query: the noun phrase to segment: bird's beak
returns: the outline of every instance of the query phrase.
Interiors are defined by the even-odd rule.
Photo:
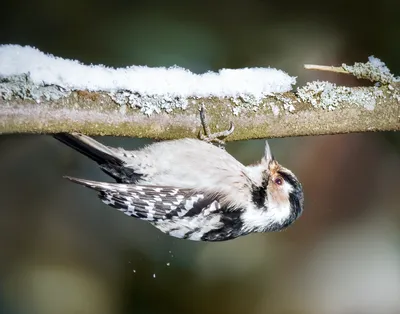
[[[268,145],[268,141],[265,141],[265,148],[264,155],[264,159],[267,163],[268,164],[275,160],[270,148],[269,143]]]

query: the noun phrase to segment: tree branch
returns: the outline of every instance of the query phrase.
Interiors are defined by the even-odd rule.
[[[227,140],[237,140],[262,138],[345,133],[373,131],[389,131],[400,130],[400,107],[399,100],[386,88],[382,88],[382,96],[376,99],[375,109],[370,110],[353,103],[341,103],[340,108],[329,110],[322,107],[314,107],[308,102],[298,102],[295,93],[289,93],[268,97],[263,100],[257,111],[247,109],[242,111],[237,117],[232,114],[232,109],[238,106],[230,99],[192,99],[190,108],[177,110],[170,114],[162,113],[146,116],[138,110],[127,108],[125,112],[121,112],[120,105],[116,104],[108,94],[104,93],[73,92],[68,96],[55,101],[44,101],[37,103],[31,100],[24,100],[14,97],[9,100],[0,99],[0,133],[49,133],[78,131],[90,135],[109,135],[142,137],[158,139],[168,139],[197,136],[198,132],[201,128],[198,109],[201,103],[206,103],[208,118],[212,130],[221,130],[228,127],[231,120],[236,127],[236,131]],[[291,112],[286,108],[288,99],[295,109]],[[373,88],[364,88],[363,93],[368,91]],[[399,94],[399,90],[395,88],[394,92]]]
[[[382,79],[383,83],[381,87],[345,87],[325,82],[312,82],[294,92],[279,93],[260,99],[254,99],[243,97],[227,97],[191,98],[181,99],[175,108],[168,107],[168,112],[160,108],[159,113],[146,115],[139,109],[151,98],[125,92],[116,93],[80,91],[65,91],[57,85],[36,85],[26,76],[0,78],[0,133],[50,133],[78,131],[90,135],[108,135],[142,137],[157,139],[170,139],[197,136],[201,126],[199,115],[199,107],[204,103],[207,110],[207,118],[213,131],[220,131],[229,127],[230,122],[234,123],[236,130],[227,140],[237,140],[278,137],[331,134],[374,131],[400,131],[400,87],[396,79]],[[367,77],[376,81],[376,75]],[[129,101],[135,96],[134,105]],[[174,100],[163,99],[167,102],[174,102]]]

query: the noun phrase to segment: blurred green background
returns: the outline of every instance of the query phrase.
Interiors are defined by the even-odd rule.
[[[285,232],[253,235],[222,243],[198,243],[168,237],[146,223],[128,217],[101,203],[93,192],[65,181],[61,175],[98,179],[107,179],[92,162],[48,136],[0,136],[0,313],[21,314],[53,314],[74,313],[97,314],[139,313],[336,314],[400,314],[400,136],[394,133],[373,133],[271,140],[270,144],[278,160],[297,174],[305,189],[305,211],[301,218]],[[280,68],[298,77],[299,85],[312,78],[352,85],[360,84],[351,77],[302,70],[304,63],[335,65],[366,60],[369,54],[381,58],[395,74],[400,74],[400,3],[396,1],[278,1],[244,0],[184,1],[151,1],[36,0],[1,3],[0,42],[34,46],[48,53],[89,63],[119,67],[130,65],[167,66],[177,64],[199,73],[226,67],[270,66]],[[252,163],[262,156],[264,141],[228,143],[227,150],[244,163]],[[98,138],[106,144],[134,149],[147,144],[149,140],[118,138]]]

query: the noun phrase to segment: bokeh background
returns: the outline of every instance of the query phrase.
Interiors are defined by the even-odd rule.
[[[278,160],[297,174],[305,189],[305,210],[301,219],[284,232],[253,235],[222,243],[198,243],[168,237],[147,224],[128,217],[102,204],[93,192],[61,179],[64,174],[95,179],[107,179],[92,162],[48,136],[0,135],[0,313],[21,314],[55,314],[74,313],[97,314],[139,313],[326,314],[400,314],[400,135],[393,133],[373,133],[271,140],[270,144]],[[327,79],[342,84],[355,85],[361,83],[349,77],[303,70],[303,63],[334,65],[366,60],[367,56],[374,55],[385,61],[395,74],[400,74],[400,2],[392,0],[373,2],[357,0],[305,1],[230,0],[198,1],[156,0],[150,1],[35,0],[10,2],[0,4],[0,42],[34,46],[55,55],[84,62],[118,67],[130,65],[167,66],[177,64],[199,73],[226,67],[271,66],[283,69],[298,77],[299,84],[312,79]],[[263,141],[228,143],[227,150],[245,164],[259,160],[263,151]],[[98,138],[106,144],[134,149],[149,144],[150,139]]]

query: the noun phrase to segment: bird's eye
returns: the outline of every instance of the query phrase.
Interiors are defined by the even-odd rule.
[[[279,177],[275,178],[274,182],[278,185],[282,185],[283,183],[283,178]]]

